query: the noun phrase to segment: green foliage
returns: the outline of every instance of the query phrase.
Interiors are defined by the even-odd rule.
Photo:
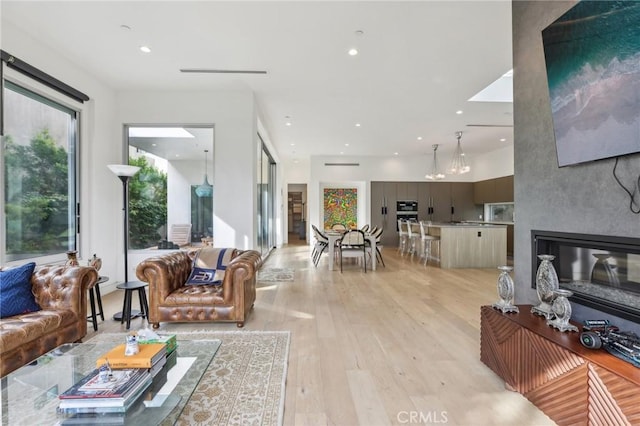
[[[5,188],[6,237],[7,253],[12,255],[53,253],[69,250],[69,233],[74,231],[73,214],[69,210],[69,154],[65,148],[58,146],[48,130],[44,129],[35,135],[27,146],[16,144],[10,136],[4,136],[5,170],[4,182]],[[130,233],[131,249],[144,248],[156,245],[161,238],[159,231],[166,223],[167,180],[166,175],[148,163],[145,157],[130,159],[130,164],[142,167],[129,184],[130,210]]]
[[[44,129],[35,135],[28,146],[17,145],[10,136],[5,137],[5,206],[7,225],[6,234],[7,254],[40,253],[50,253],[68,249],[69,217],[69,196],[68,155],[65,148],[58,146],[48,130]]]
[[[145,156],[136,158],[130,158],[129,164],[140,167],[140,171],[129,181],[129,225],[130,247],[135,250],[155,246],[162,237],[159,231],[166,225],[167,217],[167,179],[166,174],[161,172],[148,162]]]

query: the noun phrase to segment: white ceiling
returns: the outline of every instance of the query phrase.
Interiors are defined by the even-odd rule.
[[[468,99],[511,69],[511,1],[348,1],[232,2],[210,1],[94,1],[0,1],[2,20],[14,23],[114,89],[210,90],[249,89],[254,92],[271,138],[282,160],[291,161],[314,155],[367,155],[390,156],[397,151],[401,156],[430,155],[432,143],[442,144],[437,154],[450,155],[456,144],[455,131],[463,130],[462,143],[468,157],[513,144],[512,102],[468,102]],[[210,74],[180,74],[179,68],[200,68],[266,70],[267,75]],[[139,50],[140,45],[148,45],[153,51],[146,55]],[[346,54],[354,46],[360,51],[356,57]],[[467,125],[501,125],[497,127],[471,127]]]

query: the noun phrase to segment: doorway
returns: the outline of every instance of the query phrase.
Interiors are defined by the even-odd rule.
[[[307,191],[306,184],[288,184],[288,244],[306,244],[307,236],[307,214],[306,210],[307,202]]]

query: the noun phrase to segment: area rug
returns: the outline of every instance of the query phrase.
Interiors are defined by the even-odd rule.
[[[290,268],[263,268],[258,271],[257,280],[259,282],[289,282],[294,281],[294,269]]]
[[[222,344],[177,421],[176,425],[281,425],[283,421],[285,390],[290,337],[290,332],[286,331],[266,332],[260,331],[202,331],[176,332],[178,342],[186,340],[203,340],[220,339]],[[95,340],[119,342],[123,340],[124,333],[104,333],[96,336]]]

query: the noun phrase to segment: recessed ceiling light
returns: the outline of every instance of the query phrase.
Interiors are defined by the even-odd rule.
[[[423,139],[420,135],[419,137],[418,135],[417,140],[422,140]]]
[[[351,56],[355,56],[359,54],[357,53],[359,53],[357,49],[353,48],[349,49],[348,54]]]
[[[143,53],[150,53],[151,51],[151,49],[147,46],[141,46],[140,49]]]
[[[345,154],[343,153],[345,152],[340,152],[341,155]]]
[[[291,143],[290,146],[295,146],[295,143]]]
[[[286,122],[285,124],[286,126],[290,126],[293,124],[290,122]]]
[[[345,143],[345,147],[348,147],[349,145],[349,143]]]
[[[457,112],[456,110],[456,114],[460,115],[464,113],[463,112],[462,110],[458,110]]]
[[[297,158],[296,160],[293,160],[293,163],[297,164],[298,162]]]
[[[500,140],[501,142],[505,142],[506,140],[506,138],[501,138]]]
[[[360,123],[356,123],[355,126],[356,127],[361,127],[361,124]]]
[[[394,155],[397,156],[400,154],[398,152],[394,152]]]
[[[156,143],[152,143],[152,147],[153,145],[154,147],[158,145]]]

